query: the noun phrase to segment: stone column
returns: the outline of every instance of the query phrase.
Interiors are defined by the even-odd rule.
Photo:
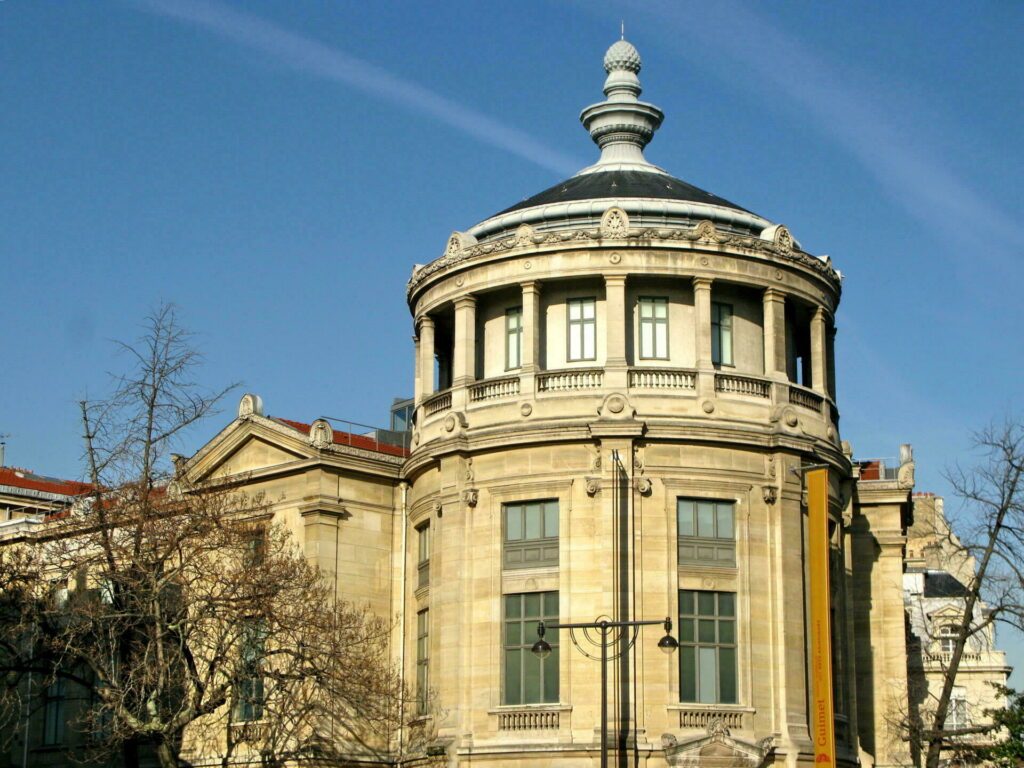
[[[532,396],[536,388],[536,376],[541,367],[541,345],[543,325],[541,294],[541,285],[536,280],[522,283],[522,322],[520,390],[520,396]]]
[[[424,314],[420,320],[419,348],[420,360],[419,367],[422,399],[426,399],[434,393],[434,360],[435,356],[434,321],[429,315]]]
[[[714,381],[714,370],[712,362],[711,327],[711,293],[712,279],[704,277],[693,277],[694,299],[694,319],[696,366],[698,370],[697,381],[697,392],[700,397],[713,397],[715,392]]]
[[[810,348],[812,389],[821,394],[827,396],[826,368],[827,364],[825,309],[819,305],[814,313],[810,326]]]
[[[766,377],[783,380],[787,379],[785,353],[786,355],[785,302],[784,294],[773,288],[767,288],[763,293],[764,373]]]
[[[455,314],[454,323],[454,334],[453,387],[464,387],[476,380],[476,300],[474,296],[469,295],[458,298],[454,303]]]
[[[622,274],[605,276],[605,337],[604,386],[617,389],[627,387],[627,369],[625,332],[626,324],[626,309],[625,292],[626,276]]]

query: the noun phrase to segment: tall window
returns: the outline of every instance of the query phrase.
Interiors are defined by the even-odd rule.
[[[430,575],[430,529],[429,522],[420,525],[416,528],[417,542],[417,559],[418,579],[417,583],[418,587],[423,587],[429,585]]]
[[[733,357],[733,305],[717,302],[712,302],[711,308],[712,316],[711,322],[712,360],[713,364],[730,366],[734,364]]]
[[[522,307],[514,307],[507,310],[505,314],[506,365],[506,371],[521,368],[522,336]]]
[[[680,565],[694,564],[707,565],[735,566],[735,519],[734,502],[679,498],[677,502],[678,548],[678,561]]]
[[[668,298],[640,298],[638,302],[640,355],[641,359],[668,359]]]
[[[952,691],[945,723],[945,729],[950,730],[969,727],[970,723],[968,717],[968,707],[965,687],[954,686]]]
[[[503,704],[556,703],[559,697],[559,683],[558,679],[559,661],[558,630],[547,630],[545,638],[551,646],[553,652],[543,661],[530,651],[537,638],[537,625],[539,621],[557,622],[559,614],[558,592],[529,593],[504,595],[503,655],[504,659],[504,677]]]
[[[425,609],[417,613],[416,666],[416,677],[417,683],[416,692],[417,708],[420,715],[427,712],[429,685],[429,610]]]
[[[237,667],[233,718],[234,722],[249,722],[259,720],[263,718],[264,684],[262,670],[265,653],[266,629],[261,621],[254,619],[246,622],[241,631],[239,658]]]
[[[596,300],[592,298],[570,299],[568,303],[568,361],[596,360]]]
[[[736,622],[735,609],[736,597],[734,593],[680,590],[679,598],[680,698],[684,702],[737,704]]]
[[[43,741],[44,745],[57,745],[63,743],[65,731],[65,717],[66,683],[63,677],[57,677],[47,689],[45,695]]]
[[[558,520],[558,500],[548,500],[503,505],[504,542],[503,551],[503,564],[506,569],[513,569],[555,565],[559,563]]]
[[[942,653],[951,653],[954,651],[956,642],[959,634],[959,629],[958,625],[948,624],[940,626],[938,636],[939,644],[939,648]]]

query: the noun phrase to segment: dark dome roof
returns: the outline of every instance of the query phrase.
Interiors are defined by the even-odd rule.
[[[590,199],[613,198],[648,198],[674,200],[715,205],[750,213],[744,208],[674,177],[662,173],[627,170],[607,170],[574,176],[496,214],[497,216],[537,206]]]

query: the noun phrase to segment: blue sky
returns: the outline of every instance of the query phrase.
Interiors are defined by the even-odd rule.
[[[1013,3],[897,3],[589,2],[378,4],[331,2],[217,4],[166,0],[83,3],[6,0],[0,3],[0,319],[3,361],[0,433],[8,433],[8,463],[68,478],[80,475],[76,401],[105,393],[108,373],[124,367],[110,339],[131,339],[148,309],[161,300],[175,302],[207,355],[202,377],[212,386],[236,380],[263,397],[270,414],[307,420],[323,414],[383,425],[391,398],[411,393],[411,324],[403,292],[412,265],[438,257],[448,236],[592,163],[597,153],[577,119],[580,108],[601,99],[603,52],[618,36],[620,18],[644,58],[643,94],[667,115],[646,156],[687,181],[788,226],[809,251],[829,254],[846,276],[837,326],[838,388],[843,433],[860,457],[895,456],[901,441],[915,444],[919,490],[947,491],[941,470],[966,453],[971,430],[1008,412],[1021,412],[1022,226],[1021,157],[1024,5]],[[182,452],[191,452],[229,417],[227,413],[188,436]]]

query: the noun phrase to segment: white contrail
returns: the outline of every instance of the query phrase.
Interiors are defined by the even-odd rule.
[[[977,249],[979,232],[992,242],[1019,248],[1024,242],[1020,224],[957,177],[940,158],[928,153],[917,140],[920,133],[897,126],[912,124],[912,115],[904,113],[896,120],[891,117],[900,102],[885,102],[885,95],[865,93],[844,82],[842,76],[793,35],[779,28],[772,20],[737,0],[699,4],[646,0],[629,4],[636,15],[650,14],[652,33],[669,36],[674,49],[707,64],[709,51],[741,63],[759,79],[800,109],[799,116],[812,119],[820,129],[851,153],[895,203],[936,231]],[[621,4],[606,7],[621,15]]]
[[[409,110],[425,114],[484,143],[501,149],[563,176],[572,174],[583,164],[545,145],[531,136],[417,84],[400,78],[374,65],[318,41],[293,32],[261,18],[212,2],[199,2],[195,0],[138,0],[134,5],[158,15],[196,26],[272,56],[295,70],[338,82]]]

